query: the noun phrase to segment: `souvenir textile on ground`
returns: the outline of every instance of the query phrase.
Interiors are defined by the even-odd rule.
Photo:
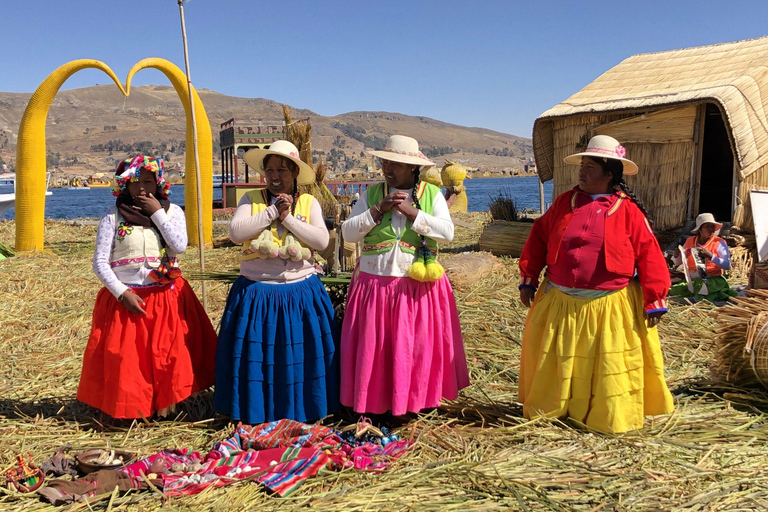
[[[343,439],[339,432],[329,427],[306,424],[286,419],[252,426],[239,424],[231,438],[215,443],[213,449],[203,457],[199,453],[183,449],[161,451],[116,471],[128,480],[126,488],[146,488],[145,477],[170,497],[196,494],[211,486],[219,487],[238,482],[254,480],[281,497],[295,491],[306,479],[326,470],[340,470],[346,468],[373,471],[383,471],[390,461],[401,456],[412,446],[413,442],[399,439],[385,444],[358,440],[353,442]],[[88,482],[92,489],[98,489],[98,483]],[[67,503],[63,500],[56,504]],[[57,492],[55,497],[61,498]]]

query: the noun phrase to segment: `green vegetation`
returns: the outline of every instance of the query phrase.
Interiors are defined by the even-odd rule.
[[[166,141],[155,142],[149,141],[141,141],[132,143],[123,141],[119,139],[112,139],[107,142],[102,144],[93,144],[90,149],[94,152],[107,152],[110,156],[116,153],[123,155],[133,155],[137,154],[154,155],[160,156],[167,161],[171,161],[172,156],[185,154],[186,144],[184,140],[170,139]]]
[[[384,149],[386,142],[386,137],[382,137],[375,135],[367,135],[366,130],[350,123],[345,124],[338,122],[334,122],[331,126],[339,130],[346,136],[363,143],[367,147],[373,148],[375,150],[380,150]],[[340,140],[338,136],[336,140]]]
[[[452,154],[458,151],[454,148],[446,146],[430,146],[428,147],[423,147],[422,152],[429,158],[433,158],[441,156],[448,154]]]

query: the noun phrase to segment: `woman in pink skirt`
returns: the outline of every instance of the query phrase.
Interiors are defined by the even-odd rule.
[[[387,142],[385,150],[370,153],[380,158],[385,182],[370,186],[355,204],[350,217],[341,227],[345,241],[363,242],[362,256],[350,286],[341,337],[341,403],[360,413],[382,414],[389,411],[395,416],[439,406],[442,398],[456,399],[459,390],[470,385],[457,310],[451,284],[436,260],[438,242],[451,242],[455,231],[445,200],[438,187],[419,180],[420,171],[434,164],[419,151],[417,140],[394,134]]]

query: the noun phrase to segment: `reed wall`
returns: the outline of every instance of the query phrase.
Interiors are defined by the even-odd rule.
[[[685,220],[687,213],[691,166],[694,153],[694,144],[692,139],[678,138],[661,142],[643,142],[637,137],[635,142],[620,141],[627,149],[627,157],[637,163],[640,169],[637,175],[624,177],[627,183],[646,207],[655,223],[655,228],[661,230],[676,228],[682,225]],[[601,132],[600,126],[636,116],[632,113],[614,114],[589,114],[555,119],[553,123],[554,167],[554,194],[557,195],[570,189],[577,184],[577,166],[565,164],[563,160],[567,156],[584,149],[586,141],[595,134]],[[693,132],[693,117],[686,117],[691,122],[690,131]],[[611,133],[607,128],[604,132]]]

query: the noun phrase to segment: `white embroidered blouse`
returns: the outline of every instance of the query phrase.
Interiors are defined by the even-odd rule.
[[[153,268],[146,264],[138,268],[124,269],[117,267],[112,267],[110,263],[116,232],[116,208],[112,205],[102,216],[97,230],[96,247],[93,259],[93,270],[99,279],[116,298],[129,289],[128,285],[139,286],[154,284],[149,275]],[[151,215],[152,222],[159,230],[166,242],[166,250],[173,255],[182,253],[186,249],[188,242],[184,212],[178,205],[172,203],[169,210],[170,218],[163,208]]]
[[[317,273],[312,261],[304,260],[296,262],[277,258],[241,260],[240,275],[254,281],[284,283],[306,278]],[[272,224],[279,216],[274,197],[271,205],[257,215],[252,215],[252,206],[250,197],[244,194],[230,223],[229,232],[231,241],[239,244],[255,238]],[[314,251],[325,249],[330,241],[319,202],[313,198],[310,213],[310,223],[304,222],[293,216],[287,216],[283,222],[277,220],[278,235],[282,236],[283,230],[287,229]]]
[[[447,243],[453,241],[454,227],[445,198],[442,194],[436,194],[433,203],[433,216],[420,210],[410,228],[417,233],[441,243]],[[359,269],[367,273],[383,276],[403,277],[407,275],[408,269],[414,261],[414,256],[402,251],[399,245],[395,244],[389,252],[375,255],[362,255],[359,264]],[[349,218],[342,224],[342,231],[345,241],[354,242],[362,241],[367,233],[373,229],[376,225],[367,203],[367,194],[362,194],[354,206]],[[400,212],[392,210],[392,226],[395,233],[400,236],[405,229],[407,218]],[[390,188],[390,192],[395,192],[399,189]],[[412,190],[404,190],[410,194]]]

